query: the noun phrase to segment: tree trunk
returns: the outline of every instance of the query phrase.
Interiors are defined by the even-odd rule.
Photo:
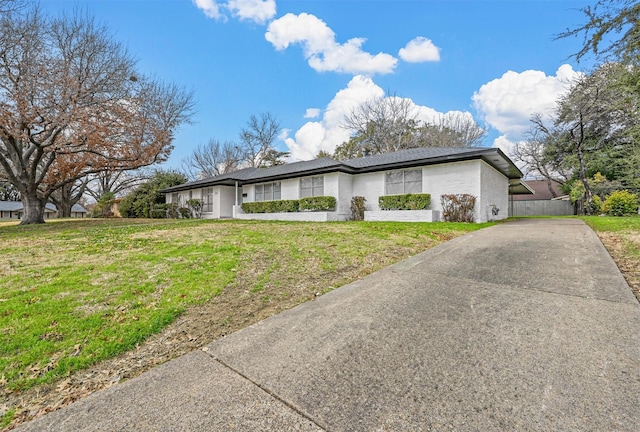
[[[576,147],[576,152],[578,157],[579,165],[579,173],[580,179],[585,189],[585,202],[583,212],[587,215],[591,215],[592,203],[592,194],[590,186],[588,182],[586,165],[584,161],[584,156],[581,148],[578,144]]]
[[[51,201],[56,205],[57,211],[56,218],[67,218],[71,217],[71,209],[81,198],[86,188],[86,183],[83,184],[77,187],[74,183],[69,183],[56,190],[50,197]]]
[[[36,197],[23,194],[22,199],[24,214],[20,223],[20,225],[37,224],[41,224],[45,223],[44,216],[45,208],[46,204],[46,200],[40,199]]]
[[[56,206],[57,209],[56,218],[70,218],[71,216],[71,208],[68,204],[62,205]]]

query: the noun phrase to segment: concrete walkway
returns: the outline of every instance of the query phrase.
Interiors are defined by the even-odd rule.
[[[236,333],[121,384],[21,426],[20,431],[130,431],[135,430],[188,431],[284,431],[640,431],[640,307],[617,268],[593,232],[579,220],[547,219],[510,222],[468,234]]]

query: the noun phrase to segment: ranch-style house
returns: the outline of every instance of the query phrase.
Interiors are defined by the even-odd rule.
[[[164,189],[167,202],[183,207],[191,199],[202,200],[202,218],[221,218],[326,221],[346,220],[351,217],[351,199],[356,196],[365,197],[365,220],[430,221],[442,220],[441,195],[468,194],[475,196],[474,221],[479,222],[508,218],[509,194],[531,192],[522,181],[523,174],[503,151],[496,148],[417,148],[407,150],[340,161],[324,158],[263,168],[246,168],[230,173],[207,178]],[[265,201],[292,200],[329,195],[335,198],[335,209],[331,211],[304,211],[285,213],[244,213],[242,203]],[[431,194],[431,203],[428,210],[408,211],[380,211],[379,196],[407,194],[408,193]]]

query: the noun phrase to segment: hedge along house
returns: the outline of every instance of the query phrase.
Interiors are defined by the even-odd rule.
[[[440,197],[447,194],[469,194],[476,197],[473,218],[477,223],[508,217],[509,194],[515,191],[523,192],[522,173],[501,150],[494,148],[418,148],[342,161],[324,158],[264,168],[248,168],[168,188],[161,191],[166,194],[166,202],[182,207],[191,199],[202,200],[202,218],[224,218],[323,221],[346,220],[351,217],[351,199],[357,195],[366,199],[365,220],[379,220],[380,213],[389,215],[383,220],[415,220],[432,221],[441,220],[442,207]],[[310,212],[246,213],[242,210],[242,203],[293,200],[322,196],[334,197],[336,204],[333,211]],[[421,193],[431,195],[430,211],[416,215],[406,211],[382,212],[379,205],[379,197],[398,194]]]

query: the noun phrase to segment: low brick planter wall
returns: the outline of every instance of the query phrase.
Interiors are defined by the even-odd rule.
[[[433,222],[440,221],[440,211],[434,210],[384,210],[379,211],[364,211],[364,221],[385,221],[408,222]]]

